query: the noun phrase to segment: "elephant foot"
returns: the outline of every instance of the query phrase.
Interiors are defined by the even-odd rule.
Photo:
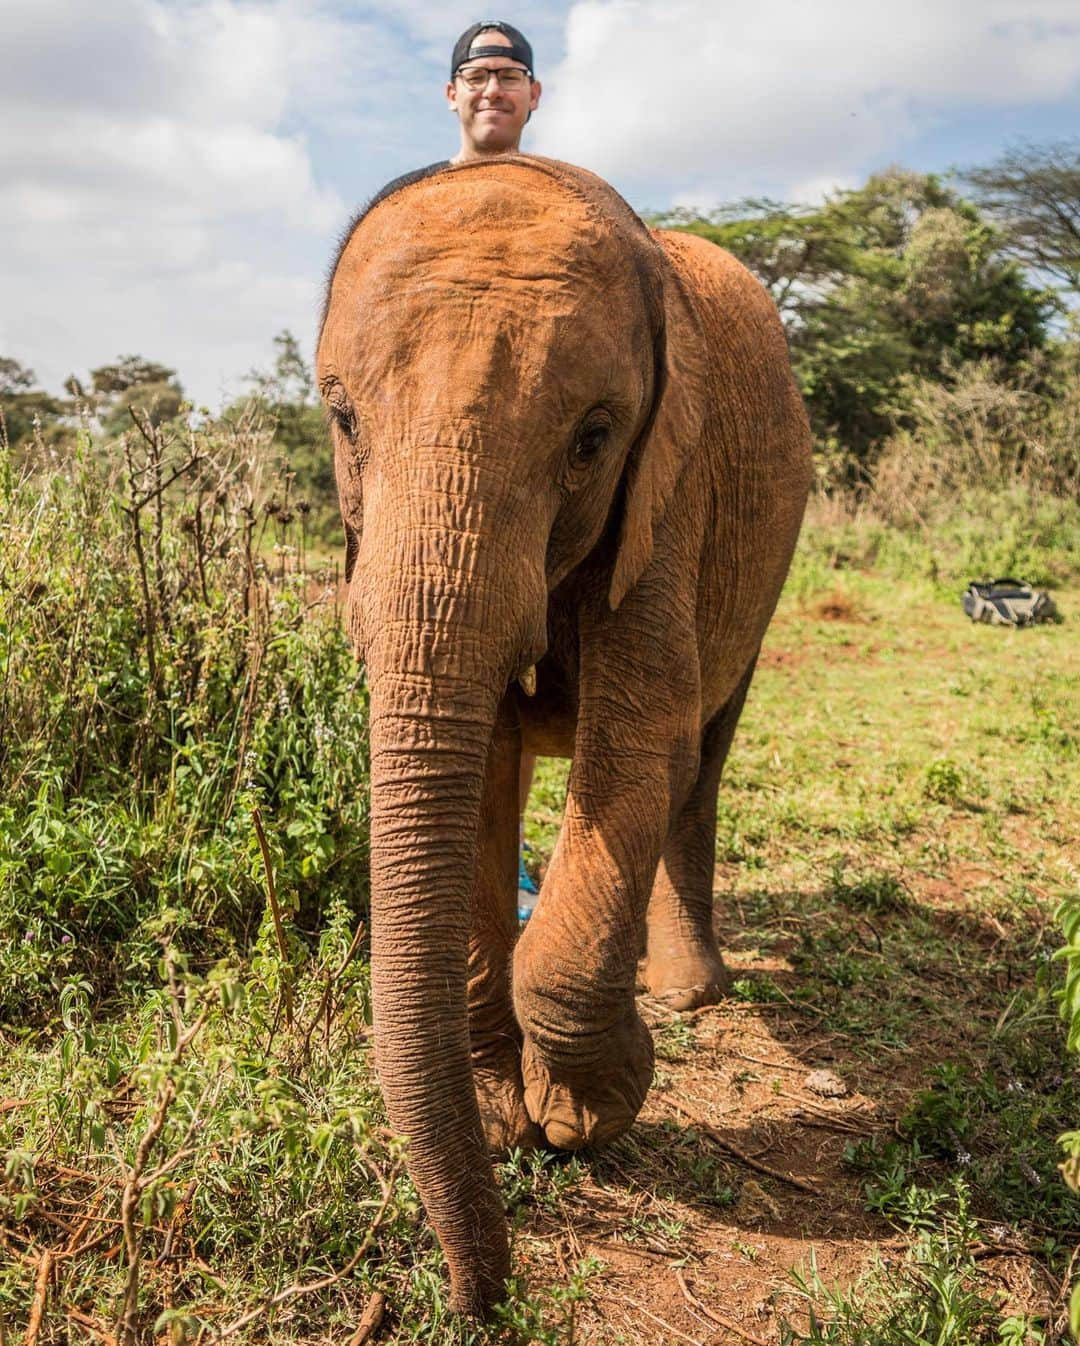
[[[539,1129],[529,1116],[525,1104],[519,1050],[515,1044],[511,1049],[502,1048],[497,1055],[485,1054],[479,1060],[474,1050],[473,1077],[485,1137],[489,1151],[494,1155],[503,1156],[513,1149],[531,1150],[537,1148],[541,1139]]]
[[[607,1143],[624,1134],[633,1125],[652,1080],[654,1055],[651,1037],[633,1008],[628,1018],[604,1036],[611,1049],[606,1066],[582,1069],[551,1062],[526,1035],[521,1064],[525,1087],[525,1107],[550,1146],[567,1151]]]
[[[640,981],[651,996],[673,1010],[684,1011],[719,1002],[730,993],[731,979],[717,951],[702,949],[674,954],[649,954],[640,971]]]

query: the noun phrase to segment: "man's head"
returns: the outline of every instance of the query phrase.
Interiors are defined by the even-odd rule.
[[[539,102],[542,85],[533,77],[531,45],[517,29],[500,21],[486,21],[473,25],[462,34],[454,48],[447,94],[449,107],[458,115],[461,128],[461,147],[457,159],[469,159],[516,150],[526,121]]]

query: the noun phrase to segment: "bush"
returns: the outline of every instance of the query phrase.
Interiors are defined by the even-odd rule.
[[[908,396],[912,426],[894,435],[884,446],[872,480],[875,506],[885,520],[902,525],[931,522],[941,499],[954,500],[973,492],[985,495],[1023,493],[1035,504],[1046,496],[1075,499],[1080,490],[1080,359],[1075,341],[1061,348],[1056,357],[1041,359],[1028,369],[1026,380],[1005,382],[993,362],[984,360],[960,367],[951,384],[923,379],[909,382]]]
[[[253,807],[266,814],[278,886],[285,905],[315,913],[337,896],[355,903],[363,893],[366,843],[366,700],[339,618],[333,576],[306,577],[298,563],[301,519],[274,505],[268,430],[254,415],[233,422],[155,427],[146,419],[112,445],[95,445],[84,431],[72,458],[61,460],[40,451],[34,471],[17,471],[9,448],[0,448],[0,863],[0,1017],[41,1013],[65,978],[80,972],[101,992],[146,976],[161,952],[154,932],[164,912],[189,951],[208,959],[255,935],[263,905],[264,868],[252,826]]]

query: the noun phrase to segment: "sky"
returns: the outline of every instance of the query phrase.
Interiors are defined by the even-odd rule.
[[[708,208],[749,194],[812,202],[893,163],[928,172],[989,162],[1011,143],[1071,138],[1080,132],[1080,0],[753,0],[589,0],[512,3],[492,14],[453,0],[366,3],[316,0],[1,0],[0,13],[0,355],[19,359],[49,390],[121,355],[138,354],[175,368],[194,402],[215,409],[242,388],[245,374],[272,363],[272,337],[287,327],[311,355],[326,266],[349,215],[389,178],[456,152],[458,127],[444,100],[450,50],[458,34],[476,19],[499,16],[528,34],[544,91],[521,148],[582,164],[606,177],[639,211],[681,205]]]

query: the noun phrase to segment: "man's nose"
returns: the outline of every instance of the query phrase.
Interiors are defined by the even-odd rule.
[[[496,92],[501,92],[502,86],[495,70],[488,71],[488,79],[482,90],[484,94],[490,94],[492,83],[494,83]]]

